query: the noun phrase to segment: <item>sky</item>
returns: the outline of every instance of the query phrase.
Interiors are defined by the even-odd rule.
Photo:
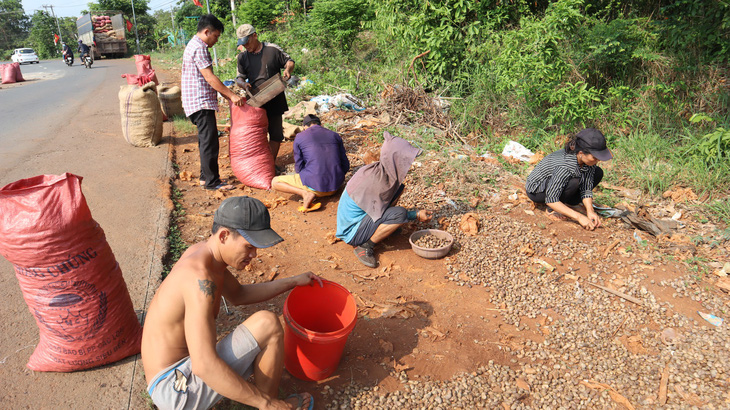
[[[83,1],[85,0],[21,0],[26,15],[32,15],[35,10],[44,10],[42,5],[54,5],[53,9],[57,17],[80,17],[82,10],[86,10],[91,0]],[[148,7],[151,9],[150,14],[156,10],[161,9],[169,10],[170,6],[176,4],[178,0],[148,0]],[[50,7],[48,11],[50,14]]]

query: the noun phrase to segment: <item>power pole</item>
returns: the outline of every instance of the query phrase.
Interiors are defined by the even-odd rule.
[[[217,59],[217,55],[215,46],[213,46],[213,62],[216,67],[218,67]],[[209,15],[210,13],[210,11],[209,0],[206,0],[207,12]]]
[[[138,36],[138,32],[136,18],[136,14],[134,8],[134,4],[133,0],[131,0],[132,9],[133,13],[134,26],[135,30],[135,36],[136,42],[137,54],[141,54],[140,44]]]
[[[172,23],[173,29],[173,34],[175,43],[174,46],[177,46],[178,40],[178,35],[177,31],[175,27],[175,21],[174,17],[173,8],[171,4],[170,6],[170,10]]]
[[[55,20],[56,21],[59,34],[59,36],[61,43],[63,43],[63,39],[59,23],[58,24],[58,19],[56,18],[55,13],[53,9],[53,5],[43,5],[41,6],[47,10],[49,8],[51,9],[51,13]]]

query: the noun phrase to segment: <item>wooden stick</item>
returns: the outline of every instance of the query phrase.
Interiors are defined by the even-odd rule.
[[[613,338],[625,323],[628,319],[628,315],[622,322],[615,330],[610,337]]]
[[[665,405],[667,401],[668,387],[669,366],[668,368],[669,363],[668,362],[662,372],[659,389],[658,396],[658,401],[660,405]]]
[[[622,298],[643,307],[642,301],[638,299],[620,292],[591,282],[586,282],[589,284],[593,286],[603,290],[614,295]]]
[[[606,258],[611,250],[615,247],[621,242],[619,241],[621,240],[617,239],[610,244],[604,252],[603,257]]]

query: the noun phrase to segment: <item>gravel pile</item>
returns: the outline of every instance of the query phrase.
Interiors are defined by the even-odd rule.
[[[403,390],[385,394],[370,386],[351,386],[341,393],[326,389],[328,409],[391,408],[427,408],[440,409],[463,408],[617,408],[618,394],[638,408],[660,407],[659,391],[663,370],[668,374],[666,408],[730,408],[730,338],[726,330],[676,313],[669,302],[659,303],[654,295],[640,283],[649,278],[639,266],[653,262],[644,255],[635,255],[619,261],[603,258],[598,249],[606,246],[599,241],[591,243],[556,238],[545,231],[503,215],[491,215],[480,219],[480,235],[466,237],[459,228],[460,214],[449,217],[449,231],[462,249],[448,263],[449,279],[461,286],[488,287],[491,304],[504,308],[503,319],[523,331],[535,331],[544,336],[542,343],[527,339],[517,344],[505,344],[502,348],[512,354],[514,368],[490,364],[472,373],[459,375],[448,381],[409,381],[405,373],[394,374],[403,384]],[[673,286],[679,297],[692,297],[703,302],[710,312],[722,306],[723,298],[705,292],[701,298],[686,286],[688,279],[658,282],[660,286]],[[619,268],[630,268],[632,273],[622,278],[620,291],[641,301],[642,307],[624,300],[586,283],[605,284],[618,278],[613,273]],[[539,262],[543,257],[563,264],[561,271],[575,272],[578,279],[569,279]],[[579,264],[590,266],[590,272],[574,271]],[[603,383],[612,389],[588,387],[589,383]],[[662,330],[676,336],[668,339],[661,337]]]

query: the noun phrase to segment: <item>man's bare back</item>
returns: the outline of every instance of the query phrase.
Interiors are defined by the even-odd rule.
[[[154,376],[167,367],[189,355],[185,337],[184,315],[185,309],[181,287],[193,286],[202,280],[205,285],[209,281],[215,282],[217,291],[215,295],[216,307],[220,304],[220,293],[222,278],[222,272],[217,276],[207,270],[212,264],[212,256],[204,241],[192,246],[186,250],[167,277],[160,286],[150,305],[145,320],[145,329],[142,340],[142,356],[146,358],[143,362],[146,379],[148,384]],[[218,311],[210,320],[215,321]]]
[[[232,306],[248,305],[268,300],[297,286],[307,286],[317,282],[321,285],[321,279],[310,272],[269,282],[243,285],[228,270],[228,266],[241,270],[256,257],[257,249],[274,245],[284,240],[271,229],[269,212],[259,200],[247,197],[232,197],[225,199],[214,215],[213,233],[206,241],[193,245],[183,254],[159,288],[149,307],[145,320],[142,341],[142,359],[149,392],[155,404],[160,408],[210,408],[222,397],[263,409],[290,409],[299,406],[307,407],[312,401],[311,395],[305,394],[285,400],[277,399],[284,361],[283,329],[278,316],[271,312],[261,311],[254,313],[218,343],[215,320],[219,313],[221,296]],[[253,373],[253,384],[246,380]]]

